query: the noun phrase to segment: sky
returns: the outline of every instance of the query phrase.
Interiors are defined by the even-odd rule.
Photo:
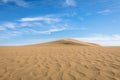
[[[120,0],[0,0],[0,46],[13,45],[20,45],[33,44],[50,41],[54,40],[67,38],[71,38],[86,42],[91,42],[99,44],[106,46],[120,46]]]

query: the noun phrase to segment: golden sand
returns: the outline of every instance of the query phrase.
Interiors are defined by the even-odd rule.
[[[89,43],[79,42],[75,40],[70,39],[60,40],[52,42],[41,44],[31,45],[29,46],[3,47],[1,45],[0,50],[0,80],[120,80],[120,47],[103,47],[96,44]]]

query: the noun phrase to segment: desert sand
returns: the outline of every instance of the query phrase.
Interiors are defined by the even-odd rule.
[[[64,40],[60,40],[46,43],[40,44],[31,45],[23,46],[13,46],[15,47],[9,46],[3,47],[2,45],[0,48],[0,80],[120,80],[120,47],[106,47],[91,43],[81,42],[71,39],[62,39]]]

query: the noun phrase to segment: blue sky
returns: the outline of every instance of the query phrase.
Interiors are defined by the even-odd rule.
[[[103,45],[120,45],[120,0],[0,0],[0,45],[21,45],[38,43],[59,39],[68,38],[72,38],[77,39],[81,41],[92,42],[97,43]]]

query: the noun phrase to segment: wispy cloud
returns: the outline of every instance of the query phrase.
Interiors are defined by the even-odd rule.
[[[63,25],[64,26],[60,25],[62,26],[58,25],[60,26],[51,26],[50,24],[49,29],[43,30],[37,29],[39,30],[37,30],[33,28],[28,28],[24,29],[24,28],[20,30],[19,29],[17,30],[13,30],[6,32],[8,31],[3,32],[3,34],[0,34],[0,39],[7,39],[11,38],[18,37],[25,34],[34,34],[38,35],[43,34],[52,34],[53,33],[62,31],[67,29],[67,27]],[[32,25],[32,27],[33,27],[33,26]],[[1,28],[1,30],[2,30],[2,29]]]
[[[39,27],[43,26],[41,22],[31,22],[33,23],[29,22],[20,22],[18,25],[22,27],[33,27],[34,26]]]
[[[2,26],[0,26],[0,31],[4,30],[6,29]]]
[[[16,23],[8,22],[4,22],[6,23],[3,23],[4,28],[15,29],[16,27]]]
[[[28,3],[23,0],[2,0],[3,3],[6,4],[11,2],[16,4],[17,6],[26,7],[28,6]]]
[[[50,34],[56,32],[62,31],[67,29],[65,26],[63,27],[58,27],[52,28],[44,31],[32,30],[31,28],[31,32],[39,34]]]
[[[1,33],[0,38],[4,38],[8,37],[8,38],[12,37],[16,37],[16,35],[21,36],[19,35],[30,34],[36,34],[34,35],[46,34],[50,35],[52,33],[58,32],[68,29],[68,25],[66,26],[67,25],[62,23],[66,23],[62,21],[62,18],[55,16],[51,16],[45,15],[47,16],[32,17],[25,17],[24,19],[24,17],[12,22],[7,22],[1,23],[0,28],[0,30],[4,30],[5,31]],[[4,37],[5,36],[7,37]]]
[[[59,18],[51,17],[42,16],[40,17],[30,17],[22,18],[18,21],[24,22],[28,22],[37,21],[43,21],[47,23],[55,22],[59,22],[61,20]]]
[[[74,38],[79,40],[82,41],[91,42],[99,44],[106,46],[113,46],[117,45],[115,46],[120,45],[120,35],[118,34],[119,35],[114,34],[112,35],[108,35],[96,34],[98,35],[88,36],[90,37],[86,37]]]
[[[4,32],[4,34],[0,34],[0,39],[2,40],[3,39],[7,39],[15,37],[17,37],[23,34],[23,32],[15,31],[11,31],[13,32]]]
[[[76,1],[74,0],[65,0],[65,4],[68,6],[76,6]]]
[[[107,9],[99,11],[96,13],[103,14],[107,14],[111,13],[111,10],[110,9]]]

